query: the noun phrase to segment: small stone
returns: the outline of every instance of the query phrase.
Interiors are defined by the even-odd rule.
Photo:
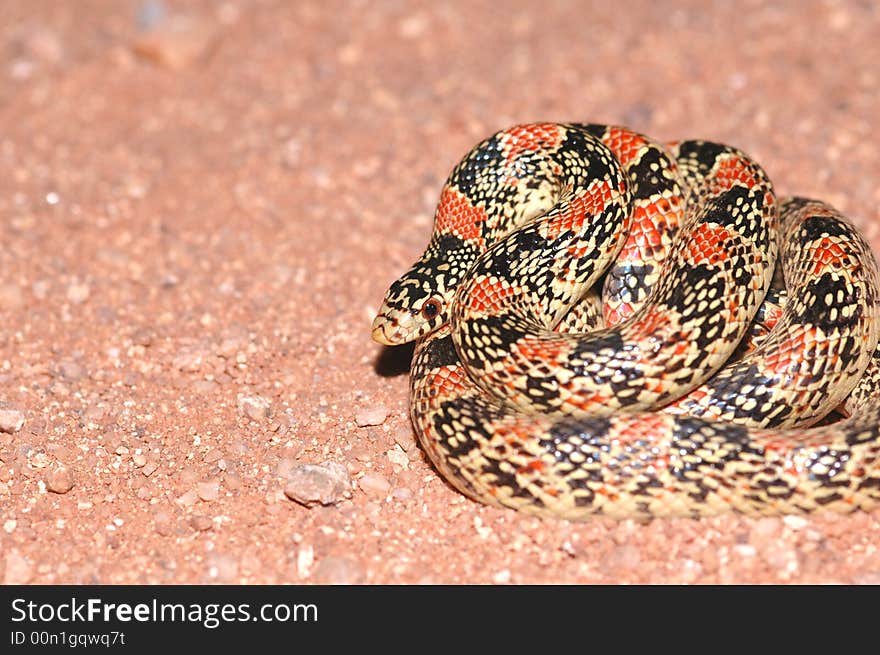
[[[91,291],[90,286],[86,283],[74,283],[69,285],[66,294],[67,300],[74,304],[81,304],[89,299]]]
[[[33,566],[30,561],[19,552],[18,549],[12,548],[6,553],[5,572],[4,583],[7,585],[17,585],[26,584],[30,582],[33,576]]]
[[[238,400],[238,407],[239,411],[252,420],[257,421],[263,420],[269,417],[271,410],[271,402],[267,399],[258,395],[251,396],[239,395]]]
[[[286,478],[288,477],[297,464],[294,459],[287,457],[282,457],[279,461],[276,467],[276,473],[279,477]]]
[[[417,459],[420,455],[418,449],[412,449],[409,453],[405,453],[398,445],[397,447],[389,449],[386,454],[389,461],[394,465],[403,469],[407,469],[409,466],[411,455],[413,459]]]
[[[196,492],[192,490],[190,490],[179,496],[176,500],[177,503],[183,507],[189,507],[195,504],[198,499],[198,496]]]
[[[208,502],[216,500],[219,494],[219,482],[215,480],[199,483],[198,490],[198,495],[201,500]]]
[[[153,342],[155,338],[155,333],[153,329],[148,327],[139,327],[131,336],[133,344],[144,347],[149,347]]]
[[[233,359],[237,353],[246,349],[248,344],[246,335],[233,335],[231,336],[225,336],[221,341],[215,350],[215,354],[226,359]]]
[[[358,487],[368,495],[378,498],[384,498],[389,492],[392,486],[390,482],[382,476],[377,474],[367,473],[362,476],[358,481]]]
[[[284,493],[289,498],[305,506],[309,507],[316,504],[329,505],[337,503],[351,496],[351,479],[345,466],[335,462],[326,462],[320,465],[302,464],[295,467],[290,471]]]
[[[10,433],[17,433],[23,426],[25,419],[24,413],[18,410],[10,409],[0,410],[0,432]]]
[[[413,498],[413,492],[409,489],[405,487],[399,487],[394,489],[392,493],[393,498],[398,501],[405,502]]]
[[[400,446],[403,451],[407,452],[416,447],[416,443],[412,428],[408,425],[400,427],[398,430],[396,430],[393,437],[395,442]]]
[[[188,523],[192,529],[198,532],[205,531],[211,529],[213,525],[213,521],[209,517],[199,514],[194,514],[189,518]]]
[[[48,490],[54,493],[61,494],[65,494],[73,488],[74,484],[74,480],[71,470],[65,466],[61,465],[52,470],[49,474],[46,480],[46,485]]]
[[[381,425],[386,419],[390,411],[384,406],[378,406],[358,411],[355,417],[356,426],[361,427]]]
[[[158,465],[154,462],[150,462],[145,464],[142,470],[143,475],[149,477],[158,469]]]
[[[362,584],[365,579],[365,572],[362,566],[352,558],[329,556],[322,559],[315,568],[313,574],[313,579],[316,584],[343,585]]]
[[[132,458],[133,463],[136,467],[141,468],[145,466],[147,462],[146,456],[141,453],[135,453]]]

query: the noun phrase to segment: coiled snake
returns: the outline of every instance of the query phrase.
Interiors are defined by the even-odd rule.
[[[880,370],[877,264],[866,241],[846,219],[825,203],[803,199],[778,200],[764,170],[742,152],[718,143],[685,140],[665,147],[625,128],[601,125],[537,123],[502,130],[476,146],[452,171],[442,191],[430,243],[419,261],[390,288],[373,326],[373,339],[391,345],[417,340],[411,373],[411,419],[428,457],[453,486],[474,499],[537,514],[580,520],[596,513],[615,517],[699,516],[731,511],[753,514],[869,510],[880,501]],[[808,429],[844,402],[850,418]]]

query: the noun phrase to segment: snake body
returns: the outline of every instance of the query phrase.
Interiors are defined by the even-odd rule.
[[[374,325],[373,338],[386,344],[417,340],[411,373],[411,419],[428,457],[451,484],[475,500],[538,514],[580,520],[596,513],[617,517],[698,516],[727,511],[762,514],[873,508],[880,499],[880,374],[877,265],[866,241],[844,217],[822,202],[800,199],[777,201],[772,184],[759,165],[734,147],[690,140],[664,147],[637,133],[617,126],[541,123],[504,129],[476,146],[451,173],[443,189],[429,246],[413,267],[391,286]],[[778,253],[788,297],[782,308],[762,304],[771,288]],[[755,316],[773,326],[748,353],[730,360],[755,325]],[[806,430],[845,400],[851,418]]]

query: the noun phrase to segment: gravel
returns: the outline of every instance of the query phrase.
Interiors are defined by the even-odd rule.
[[[289,498],[307,507],[315,505],[332,505],[351,497],[351,479],[347,469],[344,465],[334,462],[327,462],[318,465],[310,464],[303,464],[293,467],[289,472],[284,490],[284,494]]]
[[[215,480],[210,480],[199,484],[197,493],[200,499],[207,502],[216,501],[219,495],[219,481]]]
[[[367,473],[358,479],[358,487],[368,495],[377,498],[383,498],[388,494],[392,487],[391,483],[384,477],[380,475]]]
[[[256,421],[260,421],[269,417],[271,412],[271,402],[266,398],[259,396],[252,396],[240,395],[238,399],[238,407],[240,412],[250,419]]]
[[[0,316],[0,582],[43,584],[159,584],[446,583],[875,584],[880,574],[880,512],[776,518],[725,516],[696,520],[614,521],[600,517],[582,524],[545,520],[475,503],[445,482],[418,444],[407,417],[410,347],[384,348],[370,341],[370,323],[385,291],[426,246],[443,180],[469,147],[498,129],[525,120],[619,121],[664,140],[704,136],[738,145],[764,164],[779,192],[812,194],[838,204],[880,250],[880,161],[872,135],[880,133],[876,55],[880,29],[872,3],[850,0],[822,3],[728,3],[635,1],[625,7],[595,2],[588,13],[562,3],[460,3],[453,12],[443,3],[153,2],[125,3],[4,0],[0,42],[0,97],[5,125],[0,147]],[[68,468],[75,484],[67,493],[52,492],[57,467]]]
[[[355,422],[358,427],[375,426],[380,425],[384,423],[389,413],[388,408],[383,406],[377,406],[359,410],[355,416]]]
[[[21,430],[25,421],[25,416],[23,412],[19,410],[9,409],[0,409],[0,432],[9,433],[15,433]]]
[[[46,486],[49,491],[59,494],[66,494],[74,487],[74,477],[70,469],[65,466],[59,466],[52,469],[46,479]]]

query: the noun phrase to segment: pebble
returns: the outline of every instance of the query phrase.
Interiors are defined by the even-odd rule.
[[[198,490],[198,495],[201,500],[208,502],[216,500],[219,494],[219,482],[215,480],[199,483]]]
[[[236,491],[240,489],[242,485],[241,477],[237,474],[232,472],[226,472],[225,476],[223,480],[225,486],[227,490],[232,491]]]
[[[358,487],[368,495],[379,498],[383,498],[388,494],[392,487],[391,483],[384,477],[380,475],[371,473],[367,473],[358,479]]]
[[[143,475],[149,477],[158,469],[158,465],[154,462],[147,462],[143,467],[141,471]]]
[[[194,505],[198,498],[197,492],[190,490],[179,496],[176,500],[177,503],[183,507],[188,507]]]
[[[327,505],[335,504],[351,496],[351,479],[345,466],[335,462],[326,462],[320,465],[302,464],[295,467],[290,471],[284,491],[285,496],[308,507],[316,504]]]
[[[72,472],[65,466],[61,465],[53,469],[49,474],[46,480],[46,485],[48,490],[54,493],[61,494],[65,494],[73,488],[74,484],[74,480]]]
[[[403,502],[410,500],[413,496],[413,492],[409,489],[405,487],[399,487],[394,489],[392,493],[392,497],[396,500]]]
[[[395,442],[406,452],[408,452],[417,446],[411,425],[401,426],[398,430],[396,430],[393,437]]]
[[[188,523],[192,529],[198,532],[209,530],[213,525],[213,521],[207,516],[199,514],[194,514],[189,518]]]
[[[33,566],[28,559],[21,554],[18,549],[12,548],[6,553],[5,572],[4,583],[7,585],[26,584],[30,582],[33,576]]]
[[[356,561],[350,558],[344,557],[329,556],[322,559],[315,568],[313,574],[313,581],[318,584],[343,585],[362,584],[365,579],[365,572],[362,566]]]
[[[239,411],[252,420],[259,421],[269,417],[271,410],[271,402],[267,399],[259,395],[250,396],[240,395],[238,398],[238,407]]]
[[[361,410],[356,413],[355,418],[356,426],[361,427],[381,425],[386,419],[389,413],[388,407],[383,406],[377,406]]]
[[[392,464],[404,469],[408,468],[411,455],[413,459],[417,459],[420,455],[420,451],[417,449],[412,450],[408,453],[403,452],[399,447],[390,449],[387,451],[386,455],[388,459]]]
[[[24,413],[22,411],[11,409],[0,410],[0,432],[10,433],[17,433],[23,426],[25,419]]]

